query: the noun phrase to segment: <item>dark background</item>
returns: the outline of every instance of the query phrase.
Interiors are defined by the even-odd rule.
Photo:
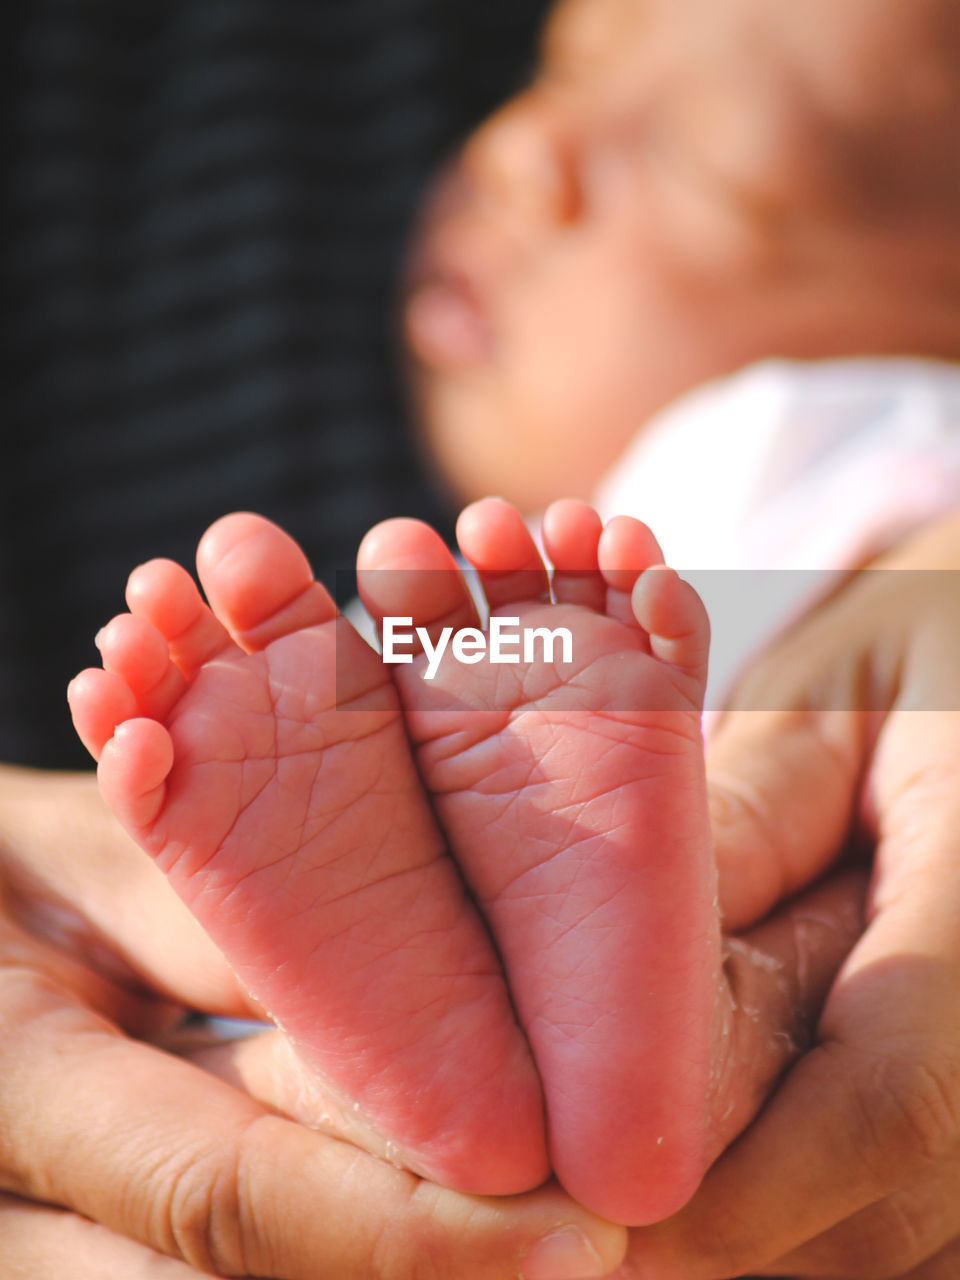
[[[245,507],[277,519],[305,544],[319,576],[332,585],[371,522],[400,513],[450,519],[414,457],[391,355],[391,296],[400,250],[425,180],[452,144],[525,76],[546,0],[154,0],[22,0],[5,8],[3,248],[4,368],[0,488],[0,759],[27,764],[84,767],[90,763],[69,726],[63,692],[70,676],[96,659],[92,635],[119,608],[126,574],[139,561],[164,554],[191,566],[196,541],[211,519]]]

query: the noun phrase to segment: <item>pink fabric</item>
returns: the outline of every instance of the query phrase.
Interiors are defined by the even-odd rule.
[[[766,362],[690,393],[651,421],[600,486],[595,500],[604,519],[618,513],[632,514],[652,525],[669,561],[699,588],[711,613],[714,637],[710,698],[716,699],[746,658],[828,587],[823,575],[854,568],[919,525],[960,506],[960,366],[934,361],[899,359]],[[717,570],[766,570],[746,608],[743,599],[750,575],[735,582]]]

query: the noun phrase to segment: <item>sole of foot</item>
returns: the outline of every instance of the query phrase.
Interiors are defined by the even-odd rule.
[[[354,1127],[365,1126],[370,1147],[444,1184],[477,1193],[506,1194],[536,1186],[548,1175],[540,1082],[514,1015],[497,955],[447,849],[419,780],[389,671],[339,614],[293,539],[260,517],[238,513],[214,524],[198,546],[198,571],[209,605],[184,569],[164,560],[136,569],[127,587],[130,612],[114,619],[98,636],[104,668],[84,671],[71,684],[70,701],[78,733],[96,758],[102,795],[120,822],[157,864],[225,955],[243,983],[286,1034],[298,1058],[324,1082],[324,1097],[338,1096]]]
[[[419,768],[458,864],[492,930],[544,1086],[551,1161],[563,1185],[589,1209],[636,1226],[668,1216],[689,1199],[705,1171],[709,1083],[721,962],[715,871],[708,815],[700,719],[709,641],[707,617],[694,590],[665,567],[653,534],[637,521],[620,518],[603,529],[595,512],[578,501],[555,504],[544,516],[544,542],[553,567],[552,580],[521,516],[505,503],[490,499],[466,509],[458,525],[459,548],[475,569],[489,612],[528,631],[566,629],[572,637],[571,658],[495,664],[487,652],[467,666],[448,647],[429,679],[424,656],[394,669]],[[360,593],[374,619],[406,618],[435,651],[444,631],[481,627],[472,595],[456,562],[433,531],[415,521],[391,521],[370,531],[358,559]]]

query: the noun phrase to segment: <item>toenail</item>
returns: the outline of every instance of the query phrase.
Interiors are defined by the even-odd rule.
[[[607,1270],[598,1252],[579,1228],[570,1226],[551,1233],[534,1244],[525,1255],[521,1265],[521,1280],[593,1280],[606,1274]]]

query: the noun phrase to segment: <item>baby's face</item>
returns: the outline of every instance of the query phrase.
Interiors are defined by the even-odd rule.
[[[539,67],[529,86],[481,126],[435,188],[410,258],[404,320],[419,416],[436,463],[462,497],[498,492],[529,512],[561,494],[586,496],[651,414],[691,387],[768,355],[806,357],[923,352],[958,358],[956,296],[942,282],[960,278],[955,183],[957,96],[953,49],[960,36],[955,0],[723,0],[561,0],[547,27]]]
[[[532,511],[560,494],[587,496],[648,416],[694,384],[737,367],[754,354],[758,324],[766,323],[747,296],[743,267],[752,249],[729,179],[711,160],[725,85],[704,81],[687,24],[670,19],[688,0],[563,0],[547,26],[540,65],[530,85],[482,125],[435,187],[411,255],[404,318],[417,409],[435,462],[462,497],[495,492]],[[713,6],[693,3],[700,17]]]

